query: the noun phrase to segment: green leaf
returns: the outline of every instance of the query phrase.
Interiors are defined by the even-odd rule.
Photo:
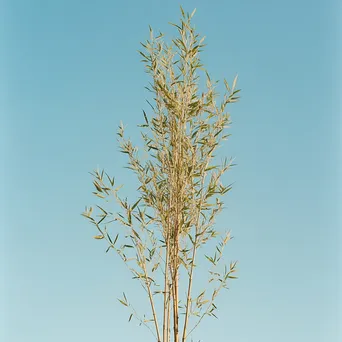
[[[185,13],[181,5],[180,8],[183,18],[184,16],[185,18]]]
[[[93,192],[93,194],[100,198],[104,199],[105,197],[105,196],[99,193],[95,192]]]
[[[204,256],[214,265],[216,265],[213,259],[213,258],[210,257],[206,255]]]
[[[144,117],[147,125],[149,125],[148,119],[146,114],[144,110],[143,111]]]
[[[100,185],[95,181],[93,181],[93,183],[96,189],[100,192],[102,192],[102,189]]]
[[[110,236],[107,232],[106,228],[105,226],[105,230],[107,234],[108,239],[111,244],[113,244],[112,240]]]
[[[111,179],[109,175],[106,173],[106,175],[112,187],[113,185],[114,187],[114,177]]]
[[[118,299],[119,302],[123,305],[127,307],[128,307],[128,304],[126,303],[122,300]]]
[[[192,244],[195,245],[195,243],[190,233],[188,233],[188,236]]]
[[[97,206],[106,216],[108,214],[103,208],[97,205]]]
[[[132,206],[131,210],[134,210],[141,200],[143,198],[141,198]]]
[[[97,222],[98,226],[106,217],[106,215],[105,215]]]
[[[230,91],[231,91],[231,89],[227,81],[224,79],[224,83],[226,87],[227,90]]]
[[[211,167],[207,167],[205,170],[205,171],[209,171],[217,168],[217,166],[209,166]]]
[[[119,234],[117,234],[114,240],[113,244],[114,246],[116,242],[117,242]]]
[[[140,241],[141,239],[139,235],[136,231],[136,229],[135,231],[132,227],[132,231],[133,233],[136,237],[136,239],[137,237]]]

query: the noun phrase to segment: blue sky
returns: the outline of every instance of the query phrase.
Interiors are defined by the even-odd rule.
[[[148,330],[127,322],[128,314],[117,301],[123,290],[143,308],[143,295],[115,254],[105,254],[105,244],[92,238],[96,231],[79,215],[86,205],[94,203],[89,172],[98,166],[106,168],[121,183],[127,184],[126,194],[134,197],[133,176],[124,169],[125,159],[118,151],[115,133],[121,119],[128,125],[127,131],[134,137],[138,135],[135,125],[142,122],[141,109],[148,109],[144,87],[148,81],[138,54],[139,42],[148,38],[148,24],[172,37],[176,33],[167,23],[179,19],[179,3],[168,1],[37,1],[12,0],[3,3],[1,74],[5,80],[1,86],[2,138],[5,163],[1,171],[5,194],[1,199],[4,255],[2,322],[4,326],[2,340],[8,342],[105,341],[152,341]],[[225,200],[227,208],[217,222],[231,229],[235,238],[228,247],[227,259],[239,259],[239,278],[219,299],[219,320],[207,319],[194,335],[195,341],[273,342],[338,341],[338,183],[338,90],[335,76],[337,72],[337,2],[309,0],[293,1],[227,1],[186,1],[182,6],[188,11],[198,8],[194,21],[199,33],[206,36],[207,47],[201,58],[214,79],[231,79],[238,73],[242,95],[241,102],[231,107],[233,136],[221,151],[225,155],[234,157],[238,166],[227,175],[236,184]]]

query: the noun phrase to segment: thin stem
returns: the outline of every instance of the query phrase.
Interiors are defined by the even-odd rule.
[[[187,334],[186,333],[189,317],[190,310],[191,294],[193,278],[193,274],[195,265],[195,261],[197,248],[197,242],[199,234],[199,222],[201,210],[202,203],[204,195],[202,190],[202,194],[200,198],[195,227],[195,233],[196,233],[194,242],[193,247],[193,251],[191,261],[191,266],[188,285],[187,294],[186,307],[186,311],[184,321],[183,333],[182,338],[182,342],[186,341]],[[207,162],[202,172],[201,187],[202,189],[203,187],[205,182],[206,174],[205,169],[206,169],[210,159],[211,155],[210,153],[208,156]]]
[[[141,258],[144,273],[146,286],[150,303],[152,311],[153,317],[154,322],[157,336],[157,340],[158,342],[162,342],[161,339],[160,335],[159,326],[156,313],[153,297],[151,290],[151,286],[149,281],[148,274],[146,267],[146,259],[144,255],[142,255],[139,249],[139,246],[136,245],[136,249],[138,253],[140,260]]]
[[[187,338],[196,328],[200,323],[205,316],[206,315],[208,314],[209,310],[210,309],[212,305],[214,300],[220,291],[224,286],[224,282],[221,282],[220,286],[215,290],[213,291],[216,293],[214,297],[213,295],[212,298],[209,303],[206,310],[202,315],[198,321],[195,325],[189,332],[186,336],[185,338]]]
[[[168,314],[167,310],[168,310],[169,295],[168,290],[169,292],[169,279],[168,275],[169,261],[169,243],[168,238],[167,236],[166,249],[165,272],[164,281],[164,306],[163,327],[163,342],[167,342],[168,325],[168,321],[167,323],[168,318]]]

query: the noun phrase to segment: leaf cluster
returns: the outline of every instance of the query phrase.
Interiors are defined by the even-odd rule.
[[[125,128],[121,122],[117,133],[120,150],[128,159],[127,167],[135,174],[139,183],[137,200],[132,203],[118,194],[121,186],[117,186],[115,180],[104,171],[97,170],[92,173],[94,189],[93,194],[108,204],[113,198],[121,210],[113,212],[102,206],[97,206],[98,216],[93,216],[93,208],[87,208],[83,214],[98,231],[97,240],[104,240],[108,243],[107,251],[114,249],[146,292],[152,310],[152,319],[141,318],[125,297],[119,302],[132,310],[129,319],[133,317],[153,331],[158,341],[167,342],[171,337],[171,310],[173,314],[173,338],[178,342],[180,330],[179,323],[179,307],[184,309],[183,333],[181,337],[184,342],[205,316],[215,316],[216,305],[214,301],[222,288],[226,288],[229,279],[235,279],[236,261],[221,273],[209,268],[209,283],[218,283],[209,296],[203,291],[196,297],[192,297],[192,285],[194,277],[198,250],[212,240],[217,240],[213,256],[204,255],[214,269],[221,260],[224,248],[231,237],[229,232],[223,236],[215,229],[215,219],[223,208],[222,197],[231,190],[233,184],[223,184],[222,177],[233,165],[233,160],[224,159],[220,164],[216,162],[216,153],[222,142],[228,138],[227,130],[231,122],[227,107],[238,100],[240,90],[236,88],[237,76],[231,86],[224,80],[226,92],[220,97],[216,90],[218,82],[212,80],[200,60],[200,53],[205,46],[204,39],[196,33],[191,21],[193,15],[182,11],[180,24],[170,24],[176,28],[178,36],[167,45],[162,32],[156,36],[150,27],[150,38],[142,44],[143,50],[139,52],[151,81],[147,88],[153,96],[153,104],[148,101],[150,111],[143,111],[143,121],[141,135],[144,150],[150,157],[144,161],[139,150],[125,134]],[[182,300],[179,296],[179,279],[180,269],[184,270],[187,277],[186,295]],[[155,300],[158,295],[162,295],[164,308],[162,316],[163,332],[159,329],[160,321],[156,309]],[[107,225],[115,221],[121,226],[112,237],[108,231]],[[196,318],[191,329],[188,327],[190,315]],[[200,76],[205,78],[205,89],[200,88]],[[148,324],[154,324],[154,331]]]

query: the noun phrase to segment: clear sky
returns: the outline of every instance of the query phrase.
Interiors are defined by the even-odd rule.
[[[118,152],[115,133],[121,119],[128,125],[127,131],[134,137],[138,135],[135,125],[142,122],[141,109],[148,109],[144,87],[148,81],[138,54],[139,42],[148,38],[148,25],[166,32],[171,37],[175,32],[167,23],[179,19],[179,3],[175,1],[158,1],[12,0],[2,2],[2,18],[1,89],[1,138],[5,161],[1,171],[5,194],[1,197],[4,277],[1,315],[4,326],[0,340],[6,342],[36,342],[153,341],[147,329],[127,322],[128,312],[115,300],[124,291],[143,308],[143,295],[115,254],[105,254],[105,242],[92,239],[96,232],[80,215],[86,205],[93,204],[91,177],[88,173],[98,166],[106,168],[121,183],[128,183],[126,194],[133,197],[132,175],[123,168],[126,159]],[[195,341],[274,342],[338,342],[338,336],[338,221],[337,166],[338,132],[336,75],[337,61],[337,2],[309,0],[272,1],[268,0],[184,1],[183,6],[187,11],[197,10],[194,22],[199,32],[207,37],[203,61],[214,79],[232,78],[238,73],[242,95],[241,102],[231,107],[233,134],[221,153],[233,157],[238,165],[227,177],[236,184],[225,200],[227,207],[217,223],[231,228],[235,238],[229,245],[227,259],[239,259],[239,278],[219,299],[219,320],[208,318],[193,336]]]

